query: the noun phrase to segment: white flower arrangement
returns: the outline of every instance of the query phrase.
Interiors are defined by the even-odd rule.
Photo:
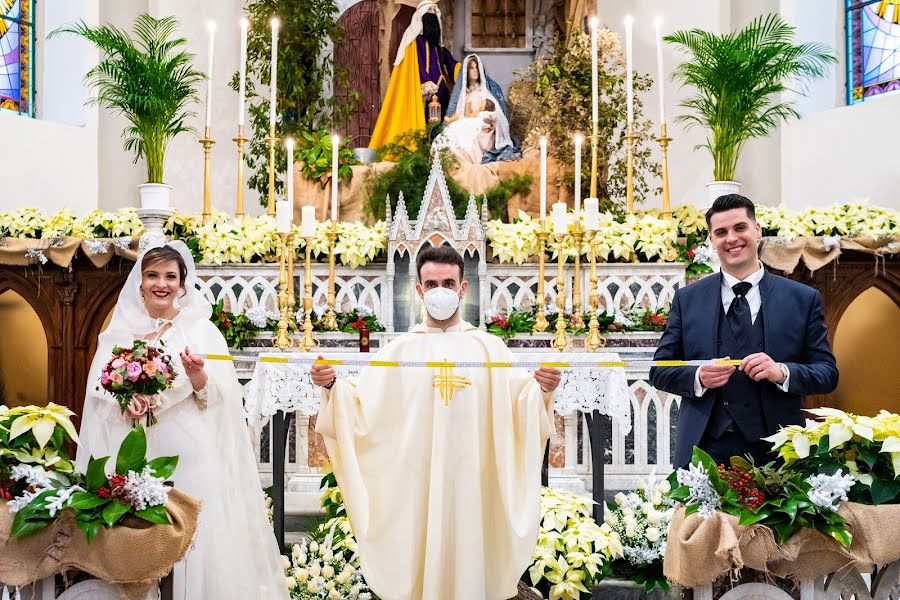
[[[134,208],[124,208],[115,213],[111,213],[96,209],[81,217],[75,219],[72,230],[72,235],[85,239],[132,237],[140,236],[144,230],[143,226]]]
[[[365,582],[359,567],[359,558],[347,517],[338,517],[324,524],[319,532],[328,531],[321,543],[312,540],[293,545],[290,558],[284,556],[285,580],[291,598],[301,600],[369,600],[373,597]]]
[[[819,474],[808,477],[806,481],[812,486],[808,493],[809,500],[815,505],[830,510],[837,510],[841,501],[848,501],[847,494],[856,483],[856,479],[850,474],[844,475],[842,471],[838,470],[833,475]]]
[[[531,584],[544,593],[548,593],[551,600],[579,600],[583,595],[590,597],[589,587],[603,576],[610,561],[623,555],[623,549],[620,536],[607,524],[598,525],[591,516],[593,501],[568,492],[543,488],[541,494],[541,506],[542,520],[532,563],[528,570]]]
[[[622,544],[624,558],[630,568],[623,571],[629,571],[657,563],[661,575],[661,565],[665,552],[669,525],[675,510],[676,502],[666,495],[672,490],[668,481],[664,480],[650,487],[642,482],[634,492],[616,494],[614,507],[607,507],[604,520],[619,536]],[[616,562],[612,569],[616,570]]]

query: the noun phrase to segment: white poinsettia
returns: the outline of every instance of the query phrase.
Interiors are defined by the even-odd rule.
[[[622,556],[622,547],[619,535],[606,524],[599,525],[590,517],[593,501],[571,493],[542,487],[541,498],[541,508],[542,518],[537,543],[528,572],[532,585],[548,592],[551,599],[578,600],[582,594],[590,595],[588,588],[610,560]]]

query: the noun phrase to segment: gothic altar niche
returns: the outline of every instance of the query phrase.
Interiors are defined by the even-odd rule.
[[[487,299],[487,272],[485,256],[487,218],[487,202],[483,199],[480,215],[473,194],[469,198],[465,217],[460,223],[456,219],[439,157],[435,155],[420,210],[416,220],[410,220],[402,193],[397,201],[396,214],[392,216],[390,198],[386,199],[386,219],[385,228],[388,233],[386,280],[386,296],[397,298],[398,305],[404,302],[403,297],[407,297],[409,310],[405,311],[406,323],[393,322],[397,309],[384,314],[388,330],[404,331],[419,321],[419,312],[411,307],[418,307],[414,284],[417,278],[416,259],[420,250],[427,244],[431,246],[450,245],[464,257],[469,288],[463,307],[465,318],[478,326],[484,326],[484,311],[480,309]],[[396,272],[398,264],[407,268],[407,279],[398,286]],[[477,270],[473,275],[470,264],[477,262]],[[477,315],[476,319],[470,319],[475,310]]]

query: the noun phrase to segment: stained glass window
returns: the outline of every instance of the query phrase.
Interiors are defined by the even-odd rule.
[[[7,110],[33,117],[33,50],[34,46],[33,9],[33,0],[0,0],[0,110]]]
[[[900,89],[900,0],[847,0],[846,11],[848,86],[848,103],[853,104],[875,96]]]

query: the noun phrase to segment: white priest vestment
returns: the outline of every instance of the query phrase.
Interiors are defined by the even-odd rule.
[[[372,590],[384,600],[506,600],[515,596],[517,581],[531,563],[540,521],[539,490],[543,452],[553,427],[551,394],[544,394],[532,376],[520,368],[411,368],[367,367],[356,380],[339,378],[330,391],[324,391],[316,429],[323,437],[358,545],[363,573]],[[420,324],[382,349],[377,360],[512,362],[513,356],[502,340],[464,322],[444,332]]]

